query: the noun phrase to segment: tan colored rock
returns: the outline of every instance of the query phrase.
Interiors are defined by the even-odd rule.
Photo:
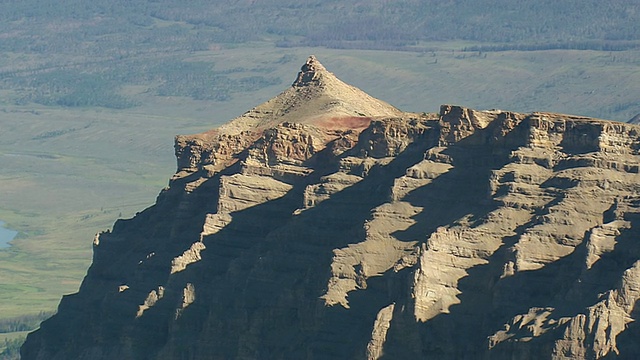
[[[206,247],[201,241],[195,242],[192,246],[181,255],[173,259],[170,273],[173,274],[184,270],[187,266],[200,260],[201,260],[201,251],[206,249]]]
[[[185,287],[182,292],[182,297],[181,302],[176,312],[175,318],[178,319],[186,308],[193,303],[196,299],[196,294],[194,285],[191,283],[187,283]]]
[[[155,305],[159,300],[163,298],[164,294],[164,286],[159,286],[158,288],[151,291],[148,295],[143,304],[139,306],[136,316],[136,318],[143,316],[144,312]]]
[[[367,360],[377,360],[381,358],[383,354],[383,346],[386,339],[387,332],[388,332],[393,315],[395,304],[391,304],[379,311],[374,324],[371,336],[371,340],[367,346]]]
[[[224,133],[235,134],[247,129],[260,128],[269,128],[281,123],[292,122],[328,125],[332,128],[339,128],[352,129],[354,124],[361,129],[367,126],[367,122],[357,122],[357,118],[368,118],[382,116],[399,116],[403,113],[394,107],[380,100],[374,98],[356,88],[342,82],[326,69],[315,57],[311,56],[303,66],[292,86],[276,97],[256,107],[230,122],[219,129]]]
[[[460,359],[597,359],[608,357],[635,358],[640,356],[637,303],[640,298],[640,126],[570,115],[546,113],[522,114],[497,110],[484,111],[443,104],[438,115],[405,113],[340,81],[311,56],[290,88],[214,131],[176,138],[177,173],[152,207],[129,220],[121,220],[94,239],[94,260],[78,293],[64,298],[57,314],[28,337],[22,351],[22,359],[250,359],[394,359],[417,358]]]

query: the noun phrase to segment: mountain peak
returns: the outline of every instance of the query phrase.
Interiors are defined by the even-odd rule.
[[[298,78],[293,82],[292,86],[295,87],[309,86],[310,85],[319,83],[322,78],[328,75],[334,76],[327,71],[327,70],[314,55],[311,55],[300,69],[300,71],[298,74]]]
[[[329,74],[325,67],[320,63],[314,55],[310,55],[305,64],[301,67],[301,71],[298,73],[298,77],[292,85],[293,87],[297,87],[308,86],[319,81],[322,76]]]
[[[370,118],[384,116],[401,116],[403,112],[383,101],[375,98],[361,90],[342,81],[324,67],[315,56],[311,55],[302,66],[292,86],[268,101],[255,107],[239,117],[222,126],[219,130],[228,134],[235,134],[248,130],[257,130],[272,127],[282,122],[314,124],[320,126],[336,127],[336,123],[343,124],[337,127],[349,127],[346,122],[339,119],[357,118]]]

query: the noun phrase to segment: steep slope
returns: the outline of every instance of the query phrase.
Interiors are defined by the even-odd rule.
[[[256,107],[239,117],[220,127],[220,132],[231,133],[237,133],[249,129],[255,130],[268,128],[284,122],[308,123],[320,125],[330,125],[333,119],[340,118],[382,116],[400,116],[402,112],[388,104],[372,97],[362,91],[343,82],[327,71],[324,66],[312,55],[304,65],[291,87],[276,97]]]
[[[215,131],[176,139],[178,171],[155,205],[129,220],[122,220],[94,239],[94,260],[78,293],[63,298],[58,313],[28,337],[22,349],[23,359],[392,359],[417,358],[460,359],[597,359],[607,357],[634,358],[639,354],[636,301],[640,298],[640,155],[640,126],[560,114],[478,111],[444,104],[437,115],[406,114],[340,82],[311,57],[289,90]]]

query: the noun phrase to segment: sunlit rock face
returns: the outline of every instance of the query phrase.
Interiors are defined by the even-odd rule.
[[[545,113],[521,114],[498,110],[482,111],[444,104],[438,113],[407,114],[340,81],[311,56],[289,89],[218,129],[203,134],[176,137],[177,172],[152,206],[131,219],[116,221],[112,230],[95,236],[94,259],[79,292],[62,299],[58,313],[28,337],[22,351],[22,359],[549,359],[637,358],[640,354],[637,301],[640,296],[640,126],[568,115]]]

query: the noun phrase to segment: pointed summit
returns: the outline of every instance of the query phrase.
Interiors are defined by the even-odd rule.
[[[291,87],[272,99],[252,109],[239,117],[220,127],[220,131],[231,134],[236,134],[245,130],[265,128],[271,127],[284,122],[313,124],[319,126],[334,126],[340,122],[335,119],[364,118],[387,116],[401,116],[403,112],[383,101],[372,97],[361,90],[343,82],[330,72],[312,54],[303,65]]]
[[[307,60],[305,64],[301,67],[301,71],[299,72],[296,81],[291,85],[294,87],[299,87],[312,85],[321,81],[322,77],[326,74],[333,76],[326,69],[317,59],[313,54]]]

